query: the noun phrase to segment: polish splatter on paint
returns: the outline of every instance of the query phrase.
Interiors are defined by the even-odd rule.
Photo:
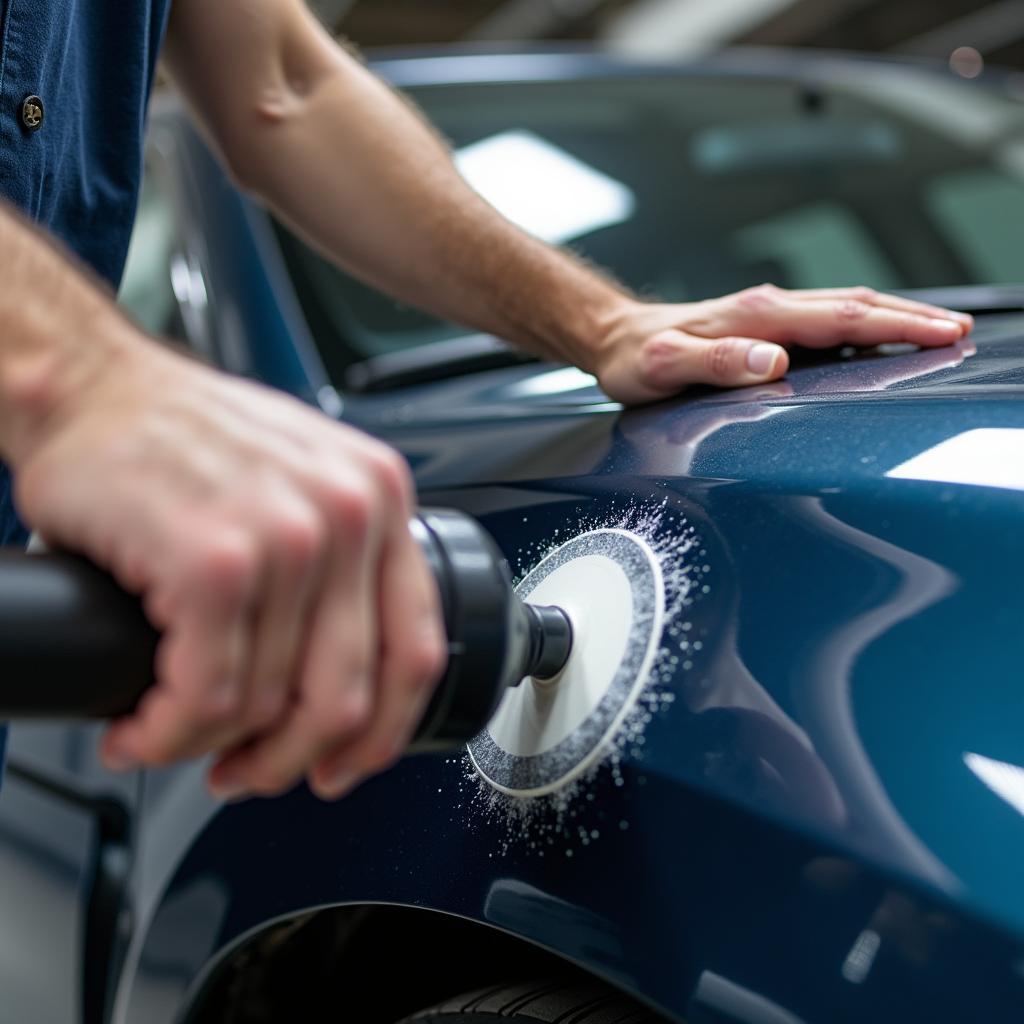
[[[656,505],[631,505],[600,518],[583,516],[569,528],[557,527],[546,545],[531,544],[518,551],[513,567],[518,585],[543,559],[577,536],[595,530],[624,530],[644,541],[659,562],[664,590],[664,624],[658,650],[633,706],[615,732],[606,738],[601,754],[585,772],[553,792],[537,797],[516,797],[497,790],[478,774],[468,754],[457,760],[461,768],[459,809],[466,812],[467,824],[496,829],[501,836],[495,856],[506,856],[513,848],[541,857],[576,857],[605,833],[622,833],[629,829],[628,818],[607,821],[595,793],[606,784],[622,790],[628,784],[623,765],[630,763],[629,784],[642,785],[647,781],[637,769],[642,764],[647,726],[675,701],[673,682],[680,672],[690,672],[702,646],[700,640],[693,640],[689,609],[711,590],[706,580],[710,571],[698,534],[682,515],[669,507],[667,499]]]

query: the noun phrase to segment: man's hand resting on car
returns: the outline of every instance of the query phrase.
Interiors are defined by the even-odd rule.
[[[866,347],[902,341],[925,347],[945,346],[958,341],[970,331],[974,323],[968,315],[863,288],[797,291],[765,285],[715,299],[679,305],[624,303],[619,314],[613,318],[590,364],[607,394],[630,405],[668,398],[692,383],[732,388],[767,382],[783,376],[789,367],[787,348],[796,345],[818,349],[846,344]]]

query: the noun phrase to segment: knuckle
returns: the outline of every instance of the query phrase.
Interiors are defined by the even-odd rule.
[[[244,710],[240,694],[234,689],[230,692],[217,694],[203,694],[191,702],[186,712],[194,726],[204,729],[225,727],[240,722],[244,715]]]
[[[196,544],[190,558],[185,559],[183,571],[186,582],[206,589],[226,599],[241,598],[249,589],[256,573],[257,559],[255,544],[238,532],[229,531],[210,534]]]
[[[346,539],[354,544],[359,545],[367,539],[370,533],[374,516],[373,504],[368,489],[361,489],[355,486],[348,480],[330,482],[324,486],[323,500],[329,520]]]
[[[703,359],[708,376],[715,380],[720,380],[728,378],[737,352],[737,344],[734,339],[719,339],[706,346],[703,355]]]
[[[371,711],[370,702],[362,695],[350,695],[330,701],[321,701],[311,705],[310,716],[315,725],[316,732],[323,738],[332,740],[351,735],[359,731],[367,725]]]
[[[910,313],[901,312],[897,314],[895,321],[895,330],[896,340],[900,342],[907,342],[912,340],[915,334],[916,318]]]
[[[287,701],[286,695],[282,692],[275,692],[267,694],[262,694],[252,701],[245,715],[245,724],[251,731],[262,732],[280,719],[284,712]]]
[[[650,338],[644,343],[640,353],[639,366],[639,376],[643,386],[654,389],[661,389],[672,386],[680,353],[679,341],[672,335],[660,334]]]
[[[446,666],[448,659],[447,647],[439,637],[425,638],[411,648],[408,654],[406,668],[409,689],[415,692],[432,689]]]
[[[326,529],[314,515],[292,512],[278,517],[274,527],[274,551],[284,564],[299,569],[304,568],[313,561],[324,545]]]
[[[872,308],[866,302],[853,298],[840,301],[836,307],[836,316],[838,321],[843,324],[855,323],[864,319]]]
[[[850,299],[866,304],[872,304],[878,297],[876,290],[867,286],[857,286],[852,289],[849,294]]]
[[[413,486],[408,464],[398,453],[388,448],[381,448],[374,460],[374,474],[381,493],[391,509],[396,507],[403,512],[412,507]]]
[[[778,305],[782,295],[782,290],[773,284],[766,283],[742,290],[734,296],[737,307],[750,312],[760,313],[774,308]]]

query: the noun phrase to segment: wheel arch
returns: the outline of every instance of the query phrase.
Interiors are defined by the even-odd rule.
[[[195,982],[179,1020],[184,1024],[221,1024],[225,1021],[244,1020],[313,1019],[313,1011],[335,1002],[367,1024],[391,1022],[467,990],[533,977],[592,977],[628,993],[628,986],[607,977],[600,977],[564,956],[497,927],[436,909],[384,903],[356,903],[326,907],[286,916],[251,931],[224,949]],[[393,985],[381,986],[381,976],[393,978]],[[380,971],[383,962],[392,970]]]

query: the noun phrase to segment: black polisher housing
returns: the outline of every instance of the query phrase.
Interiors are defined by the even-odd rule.
[[[112,718],[130,712],[153,681],[153,664],[159,637],[146,620],[138,599],[124,592],[111,577],[83,559],[69,554],[31,554],[5,549],[0,552],[0,663],[3,667],[3,685],[0,689],[0,721],[19,719]],[[514,595],[506,562],[492,539],[472,518],[456,510],[423,510],[411,527],[437,580],[448,638],[449,663],[411,745],[410,751],[451,748],[467,742],[486,725],[505,688],[532,674],[545,679],[558,673],[569,655],[571,631],[567,617],[556,609],[527,607]]]

